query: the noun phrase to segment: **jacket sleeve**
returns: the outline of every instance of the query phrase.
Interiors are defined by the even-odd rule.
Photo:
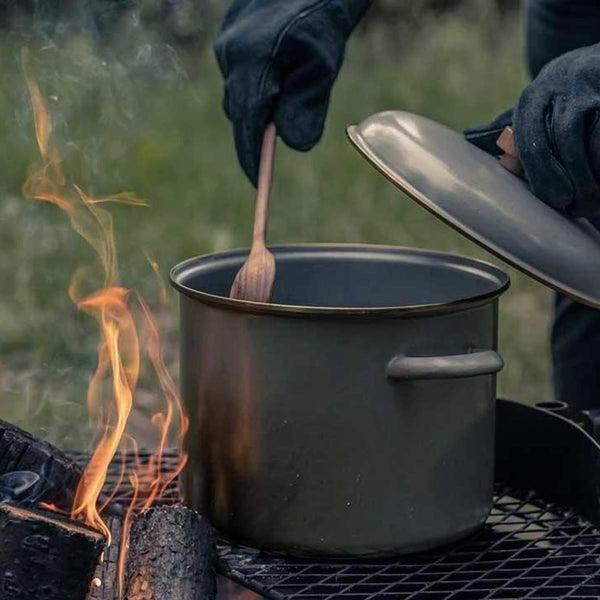
[[[525,0],[524,4],[527,63],[531,77],[535,78],[543,66],[555,58],[565,53],[578,48],[595,44],[600,42],[600,2],[596,0]]]

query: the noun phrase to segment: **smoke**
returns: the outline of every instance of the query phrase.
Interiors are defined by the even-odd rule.
[[[33,114],[20,62],[22,48],[29,48],[29,70],[42,91],[53,126],[52,137],[60,152],[62,167],[86,193],[102,196],[119,190],[142,192],[152,203],[160,194],[143,180],[159,158],[167,165],[176,144],[163,136],[169,132],[169,112],[174,110],[168,101],[161,105],[160,98],[180,97],[193,104],[197,90],[201,89],[205,58],[210,45],[215,12],[210,0],[0,0],[0,84],[5,93],[0,103],[4,116],[0,128],[4,151],[0,174],[3,189],[0,204],[0,251],[8,258],[0,267],[3,283],[0,301],[0,408],[2,416],[65,448],[91,449],[95,443],[85,425],[85,388],[95,365],[95,328],[73,309],[65,292],[72,271],[91,260],[88,252],[59,214],[21,198],[20,187],[28,175],[39,166],[35,143]],[[155,227],[158,219],[150,210],[136,220],[117,207],[114,216],[126,285],[141,290],[152,304],[159,294],[156,278],[143,253],[155,254],[155,249],[147,244],[149,230]],[[141,390],[150,415],[153,411],[154,395]],[[166,350],[172,371],[176,345],[173,341]],[[172,261],[158,257],[163,274]],[[146,244],[143,248],[135,234],[141,231]],[[154,380],[146,388],[156,388]]]
[[[8,503],[21,506],[32,506],[41,498],[43,490],[42,479],[38,474],[28,471],[15,471],[0,476],[0,505]]]
[[[29,10],[15,8],[3,23],[10,28],[11,47],[15,50],[26,45],[33,54],[34,75],[50,101],[49,109],[55,128],[55,134],[67,141],[78,158],[96,156],[100,145],[126,131],[130,134],[143,131],[144,125],[137,109],[144,97],[158,87],[182,88],[190,78],[197,75],[192,67],[186,67],[183,56],[193,47],[195,52],[206,42],[203,21],[198,14],[196,27],[185,38],[175,34],[168,18],[190,4],[187,0],[176,2],[164,0],[149,3],[138,0],[89,0],[85,2],[39,1],[29,3]],[[25,134],[29,135],[32,118],[29,102],[17,101],[16,118]],[[21,85],[18,93],[25,93]]]

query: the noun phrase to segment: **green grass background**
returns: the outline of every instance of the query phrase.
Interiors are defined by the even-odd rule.
[[[220,109],[222,83],[211,52],[180,54],[131,22],[110,53],[82,34],[51,42],[22,34],[6,35],[0,47],[0,195],[0,415],[66,446],[87,446],[91,438],[86,427],[85,388],[95,364],[96,323],[73,307],[66,292],[73,270],[94,258],[57,208],[23,198],[20,188],[29,171],[38,163],[30,108],[19,63],[20,48],[26,43],[32,50],[35,74],[45,92],[56,127],[55,139],[64,153],[65,167],[85,190],[101,195],[126,189],[150,200],[151,208],[113,207],[113,213],[124,283],[155,299],[157,283],[144,258],[144,251],[157,259],[165,278],[171,265],[193,255],[248,244],[253,207],[253,191],[237,165],[230,127]],[[500,263],[403,196],[356,153],[345,139],[345,126],[386,108],[419,112],[458,129],[488,121],[515,101],[526,80],[518,15],[501,23],[485,2],[474,2],[470,8],[425,22],[418,30],[406,31],[401,26],[376,24],[357,33],[349,46],[347,60],[333,94],[328,122],[322,142],[311,153],[296,153],[279,144],[270,221],[269,242],[362,242],[414,246],[451,251]],[[551,294],[538,284],[511,270],[513,286],[501,301],[500,347],[507,365],[499,379],[500,393],[529,403],[549,398],[548,334]],[[173,374],[177,374],[177,305],[171,291],[171,318],[165,321],[167,333],[166,357]],[[152,380],[143,377],[138,408],[142,416],[152,403]]]

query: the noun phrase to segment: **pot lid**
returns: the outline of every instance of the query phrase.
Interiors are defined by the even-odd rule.
[[[545,204],[530,192],[526,183],[502,167],[498,160],[466,141],[463,135],[427,118],[402,111],[390,111],[373,115],[358,125],[348,127],[347,132],[352,143],[372,164],[405,193],[431,212],[471,239],[528,275],[584,304],[600,309],[600,234],[586,219],[571,219]]]

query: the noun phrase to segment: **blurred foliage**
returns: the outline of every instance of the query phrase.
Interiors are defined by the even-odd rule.
[[[385,34],[394,36],[397,43],[410,42],[415,33],[430,34],[428,28],[432,26],[432,22],[444,16],[461,14],[463,18],[470,18],[475,12],[478,26],[485,28],[490,35],[502,35],[504,30],[514,24],[514,17],[516,10],[520,5],[520,0],[487,0],[483,2],[475,2],[471,0],[421,0],[417,2],[410,0],[375,0],[359,30],[363,32],[368,31],[374,27],[382,26],[378,35]],[[398,35],[399,29],[409,35]]]
[[[151,201],[150,208],[112,207],[124,283],[155,301],[159,291],[145,254],[156,258],[166,279],[170,267],[188,256],[248,244],[254,193],[237,165],[230,128],[220,109],[222,86],[209,44],[217,18],[210,16],[203,45],[181,44],[149,24],[153,20],[126,12],[112,30],[99,36],[96,29],[56,26],[60,34],[16,26],[0,41],[1,138],[0,183],[0,276],[3,282],[0,300],[0,416],[43,433],[65,446],[88,446],[91,438],[85,427],[85,385],[95,365],[96,325],[71,304],[66,291],[75,268],[95,258],[56,207],[22,198],[21,185],[39,158],[35,145],[31,110],[19,62],[20,48],[26,43],[33,53],[33,71],[46,96],[66,169],[91,194],[101,195],[128,190]],[[380,110],[400,108],[422,113],[458,129],[486,121],[515,101],[526,80],[520,53],[520,25],[516,13],[501,14],[492,2],[473,0],[457,9],[423,15],[422,26],[410,35],[399,20],[374,20],[353,38],[343,72],[333,94],[330,115],[322,143],[311,153],[296,153],[279,144],[269,233],[271,243],[304,241],[363,242],[427,247],[482,257],[498,262],[404,197],[351,149],[344,135],[345,126]],[[543,287],[516,274],[514,284],[501,303],[501,349],[507,365],[499,379],[501,392],[529,402],[550,397],[547,335],[550,295]],[[167,324],[166,358],[175,374],[177,365],[176,298],[171,294],[171,318]],[[144,409],[151,403],[152,380],[144,375],[138,400]],[[215,16],[224,7],[215,5]]]

